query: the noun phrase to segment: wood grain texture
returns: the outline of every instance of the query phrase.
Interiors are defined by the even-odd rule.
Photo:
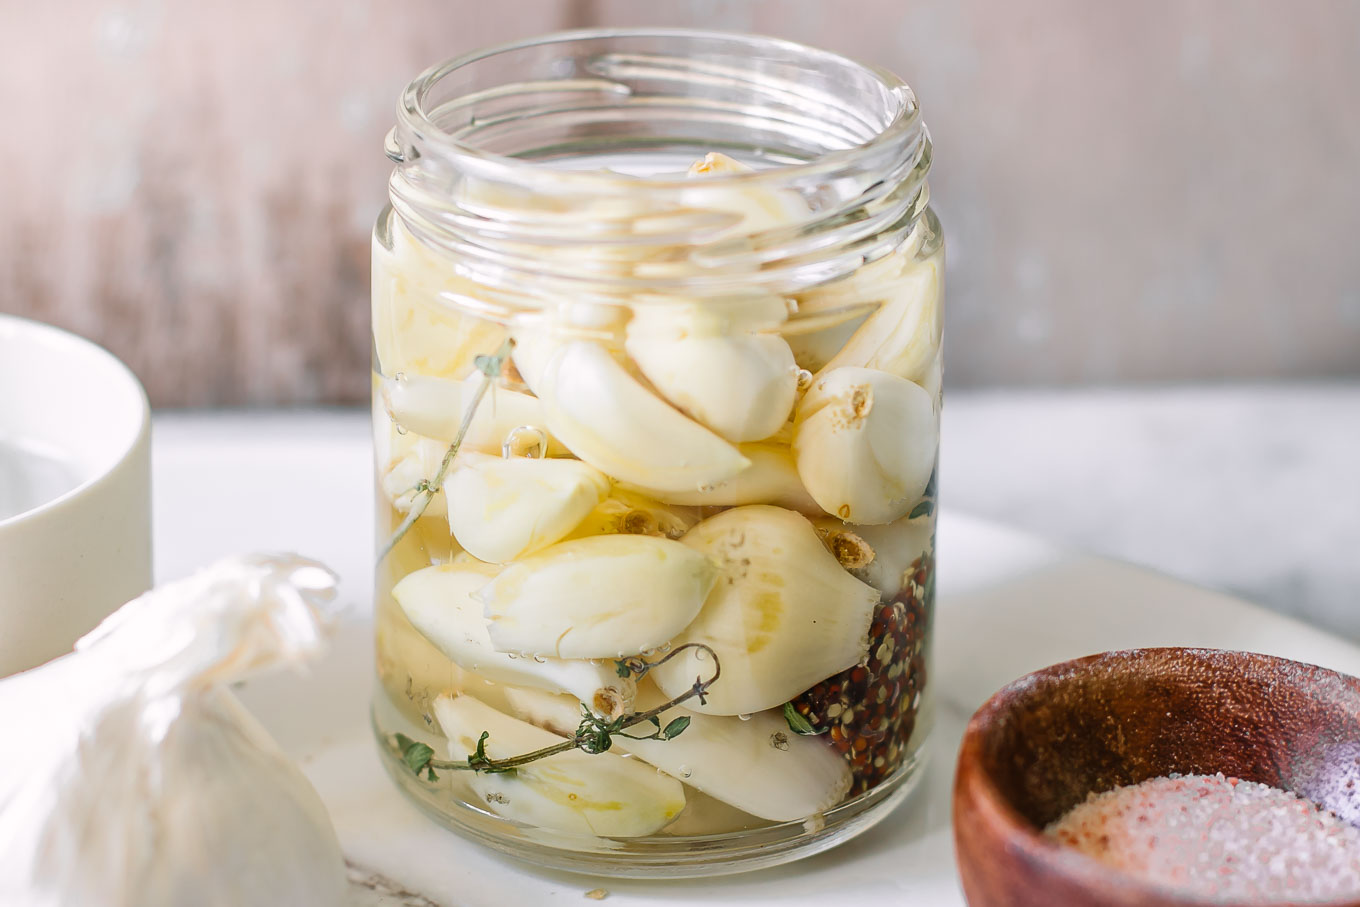
[[[937,144],[933,190],[950,245],[948,358],[950,384],[1067,383],[1360,374],[1360,203],[1359,4],[1336,0],[1090,4],[1061,0],[1014,4],[990,0],[684,0],[645,4],[629,0],[415,0],[395,6],[372,1],[79,0],[42,4],[0,0],[0,308],[63,325],[106,344],[143,376],[157,405],[303,404],[358,401],[366,397],[368,231],[384,197],[388,164],[380,152],[400,88],[423,66],[478,46],[577,24],[664,24],[752,30],[820,44],[895,68],[917,88]]]
[[[263,0],[198,3],[98,0],[32,5],[1,0],[0,112],[11,127],[0,133],[0,309],[64,326],[107,345],[140,375],[156,405],[310,404],[360,401],[369,392],[369,232],[384,199],[389,164],[380,148],[402,87],[415,73],[453,53],[567,25],[578,4],[542,2],[493,5],[415,0],[395,8],[375,1],[274,3]]]

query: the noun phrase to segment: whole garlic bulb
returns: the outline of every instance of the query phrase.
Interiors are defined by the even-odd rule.
[[[0,904],[30,907],[180,907],[238,907],[245,904],[339,904],[345,899],[344,862],[325,807],[307,780],[225,686],[259,669],[301,661],[321,648],[333,620],[334,576],[316,563],[293,557],[254,557],[225,560],[185,580],[159,588],[126,605],[79,642],[74,653],[0,682],[0,723],[23,732],[0,735]]]

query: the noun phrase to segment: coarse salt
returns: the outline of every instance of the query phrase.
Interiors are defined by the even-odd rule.
[[[1093,795],[1046,828],[1045,834],[1108,865],[1181,893],[1217,900],[1252,901],[1322,901],[1360,897],[1360,830],[1289,791],[1219,775],[1171,775]]]

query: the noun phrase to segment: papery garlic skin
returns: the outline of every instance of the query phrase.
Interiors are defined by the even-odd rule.
[[[489,565],[479,565],[463,562],[425,568],[410,574],[395,585],[391,593],[415,628],[456,664],[494,682],[522,685],[572,694],[600,714],[616,717],[630,708],[637,688],[632,679],[618,676],[612,665],[584,660],[566,660],[553,657],[521,657],[518,652],[498,649],[491,640],[480,602],[472,597],[495,577],[499,570]]]
[[[818,682],[858,663],[866,654],[869,623],[880,594],[875,589],[849,575],[827,551],[809,520],[797,513],[773,506],[753,505],[729,509],[696,525],[681,542],[719,563],[722,572],[698,617],[670,642],[673,648],[696,643],[712,648],[721,666],[721,679],[705,695],[706,702],[691,701],[686,708],[708,715],[749,714],[777,707]],[[666,696],[676,697],[713,672],[713,660],[700,650],[690,649],[648,673]]]
[[[615,534],[566,541],[514,563],[474,594],[483,603],[490,639],[502,651],[563,658],[621,658],[657,648],[693,621],[718,576],[715,562],[679,542],[643,535]]]
[[[851,524],[887,524],[906,515],[922,496],[934,466],[939,440],[933,398],[918,384],[888,373],[869,369],[845,367],[828,372],[811,387],[798,406],[793,445],[799,475],[811,495],[825,511]]]
[[[597,470],[579,461],[515,457],[505,458],[472,453],[460,456],[444,487],[449,498],[457,502],[447,515],[453,535],[465,550],[482,561],[502,564],[538,551],[562,539],[590,513],[609,492],[610,482]]]
[[[77,644],[77,652],[0,682],[0,715],[25,733],[0,735],[0,903],[30,907],[166,907],[290,903],[342,903],[346,896],[344,861],[324,805],[305,777],[226,687],[261,669],[300,662],[320,651],[335,623],[334,575],[316,563],[289,556],[253,556],[222,561],[182,581],[157,588],[119,610]]]
[[[465,773],[467,782],[479,796],[486,810],[539,828],[604,837],[635,837],[653,834],[668,824],[685,808],[683,786],[642,763],[611,753],[588,754],[580,750],[573,750],[521,766],[511,773]],[[450,758],[460,761],[476,752],[479,737],[486,731],[485,752],[492,760],[501,760],[564,742],[564,738],[499,712],[472,697],[465,695],[435,700],[434,712],[447,739]]]
[[[780,712],[762,712],[743,717],[706,715],[675,706],[657,716],[663,728],[679,717],[689,717],[689,724],[680,735],[668,740],[641,740],[619,735],[614,744],[617,749],[634,755],[693,788],[757,817],[772,821],[794,821],[823,811],[841,802],[853,781],[847,764],[820,740],[793,734]],[[506,696],[511,707],[521,718],[560,734],[572,734],[580,716],[580,704],[573,699],[529,690],[508,690]],[[655,689],[648,686],[638,700],[639,708],[653,709],[667,701]],[[735,764],[743,768],[739,772],[731,770]]]

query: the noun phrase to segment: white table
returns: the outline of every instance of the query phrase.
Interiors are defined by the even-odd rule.
[[[369,887],[355,892],[361,903],[482,907],[541,902],[579,904],[585,891],[604,886],[613,905],[841,904],[961,904],[953,871],[948,805],[954,752],[968,715],[1001,684],[1042,665],[1099,650],[1145,645],[1184,644],[1256,649],[1360,674],[1360,649],[1326,633],[1258,608],[1131,566],[1081,554],[946,509],[940,532],[940,595],[935,682],[942,708],[925,781],[915,801],[860,838],[836,850],[787,867],[721,879],[658,883],[601,880],[529,870],[440,830],[399,797],[381,773],[365,721],[371,660],[366,613],[371,575],[369,453],[361,413],[159,415],[155,442],[157,575],[178,576],[218,556],[248,550],[290,549],[321,559],[342,572],[342,594],[354,607],[329,657],[305,680],[289,674],[248,683],[243,697],[304,767],[328,804],[345,848]],[[1008,489],[1007,475],[1037,484],[1040,490],[1013,491],[1005,500],[1053,501],[1086,481],[1098,499],[1101,472],[1092,468],[1063,479],[1061,464],[1080,465],[1120,435],[1105,433],[1080,453],[1061,454],[1056,468],[1036,454],[1053,446],[1033,439],[990,445],[991,455],[973,464],[959,425],[964,421],[1025,427],[1027,399],[954,397],[945,439],[945,501]],[[1186,532],[1174,522],[1190,505],[1176,498],[1175,476],[1156,474],[1137,480],[1159,489],[1162,510],[1108,513],[1101,524],[1117,530],[1125,519],[1157,522],[1162,533]],[[1050,440],[1090,439],[1089,425],[1107,406],[1078,398],[1032,431]],[[1174,406],[1153,399],[1134,402],[1160,416]],[[1134,481],[1126,454],[1113,485]],[[1174,427],[1166,443],[1174,447],[1194,425]],[[1287,503],[1274,517],[1289,530],[1293,516]],[[1142,456],[1154,462],[1165,453],[1149,441]],[[1343,449],[1354,440],[1343,430],[1332,440]],[[1235,494],[1252,491],[1225,480],[1220,486]]]

